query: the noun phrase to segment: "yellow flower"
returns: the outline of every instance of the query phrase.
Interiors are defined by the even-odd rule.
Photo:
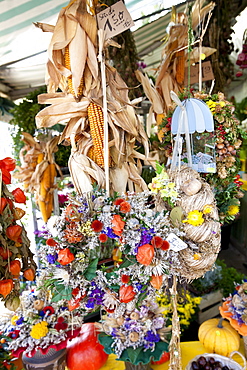
[[[48,323],[46,321],[42,321],[42,322],[35,324],[32,328],[31,333],[30,331],[30,336],[35,339],[39,339],[46,336],[48,332],[48,328],[47,327]]]
[[[94,232],[91,227],[91,222],[90,220],[88,221],[82,225],[78,227],[78,231],[83,234],[86,235],[90,236],[94,235]]]
[[[203,60],[205,60],[206,56],[205,53],[201,53],[200,55],[200,59]]]
[[[204,222],[203,213],[197,210],[196,210],[189,212],[187,216],[187,219],[182,221],[184,223],[188,223],[194,226],[201,226]]]
[[[198,260],[201,259],[201,255],[199,253],[195,253],[193,256],[194,260]]]
[[[203,214],[208,214],[212,212],[213,206],[210,204],[206,204],[203,208]]]
[[[15,326],[16,325],[16,321],[20,318],[16,315],[14,315],[11,319],[11,324]]]
[[[220,101],[219,103],[221,107],[223,107],[227,104],[223,101]]]
[[[228,215],[233,216],[234,216],[239,213],[239,206],[237,205],[230,205],[227,210]]]
[[[173,182],[169,182],[168,184],[168,188],[173,189],[175,187],[175,183]]]

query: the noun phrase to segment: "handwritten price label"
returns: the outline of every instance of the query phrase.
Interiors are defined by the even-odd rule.
[[[188,245],[184,242],[176,235],[174,233],[170,233],[166,239],[169,243],[170,245],[170,249],[176,252],[180,252],[179,251],[184,249],[188,247]]]
[[[122,1],[120,1],[109,7],[97,14],[98,27],[106,32],[106,39],[114,37],[116,35],[121,33],[135,25],[126,7]]]

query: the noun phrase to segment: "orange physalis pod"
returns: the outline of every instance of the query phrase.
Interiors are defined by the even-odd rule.
[[[69,248],[67,248],[60,250],[58,253],[58,259],[57,259],[60,264],[62,265],[66,265],[73,261],[75,257],[74,258],[74,254],[70,252]]]
[[[18,188],[17,188],[13,190],[12,193],[14,197],[14,201],[17,203],[26,203],[26,197],[22,189]]]
[[[23,274],[24,278],[30,281],[33,281],[35,277],[35,273],[33,269],[31,268],[29,268],[25,270]]]
[[[163,275],[152,275],[150,282],[150,283],[154,288],[159,290],[161,288],[163,280]]]
[[[0,214],[2,214],[7,204],[8,203],[6,198],[1,197],[0,200]]]
[[[6,235],[9,239],[15,241],[16,243],[21,235],[22,231],[22,227],[19,225],[12,225],[8,227],[7,227],[6,231]]]
[[[12,290],[14,285],[13,283],[13,280],[11,279],[4,279],[6,280],[1,280],[0,283],[0,294],[3,295],[4,299]]]
[[[148,244],[144,244],[138,248],[138,252],[136,256],[137,261],[142,264],[146,266],[150,265],[151,262],[154,256],[154,248],[152,245]]]
[[[120,287],[119,292],[119,296],[120,302],[124,303],[128,303],[128,302],[132,301],[136,294],[134,291],[132,286],[131,285],[125,286],[127,285],[124,285]]]
[[[20,274],[21,268],[21,264],[19,260],[15,260],[11,261],[8,267],[9,272],[14,276],[19,276]]]
[[[15,219],[15,220],[19,220],[20,219],[24,216],[26,212],[22,209],[18,207],[17,206],[14,210],[13,214]]]

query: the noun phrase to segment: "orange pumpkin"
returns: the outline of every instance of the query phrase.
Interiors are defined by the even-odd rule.
[[[73,252],[72,254],[68,248],[66,248],[64,249],[59,251],[58,254],[58,259],[57,259],[60,264],[62,265],[66,265],[73,261],[74,259],[75,258]]]
[[[151,262],[154,256],[154,247],[150,244],[144,244],[138,248],[138,252],[136,256],[137,261],[142,264],[146,266],[150,265]]]
[[[10,250],[3,248],[5,247],[0,246],[0,255],[4,261],[5,260],[6,260],[12,256],[12,252]]]
[[[26,280],[33,281],[35,277],[35,273],[33,269],[31,268],[29,268],[25,270],[23,274],[23,275]]]
[[[156,275],[152,275],[150,282],[151,285],[156,289],[160,289],[163,281],[163,277],[162,275],[158,276],[160,275],[154,276]]]
[[[18,203],[26,203],[26,197],[22,189],[18,188],[17,188],[13,190],[12,193],[14,197],[15,202]]]
[[[14,285],[13,283],[13,280],[11,279],[4,279],[6,280],[1,280],[0,283],[0,294],[3,295],[4,299],[12,290]]]
[[[6,233],[6,234],[9,239],[15,241],[16,243],[21,235],[22,231],[22,227],[19,225],[12,225],[8,227],[7,226]]]
[[[11,261],[8,267],[9,272],[14,276],[19,276],[20,274],[21,268],[21,264],[19,260],[15,260]]]
[[[2,214],[5,208],[8,203],[6,198],[1,197],[0,200],[0,214]]]
[[[122,285],[119,290],[119,296],[120,302],[127,303],[131,301],[132,301],[136,294],[134,291],[132,286],[130,285]]]

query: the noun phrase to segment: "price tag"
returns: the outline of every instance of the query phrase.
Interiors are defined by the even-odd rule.
[[[111,38],[118,34],[119,34],[135,25],[125,5],[122,1],[120,1],[109,7],[97,14],[98,27],[106,32],[106,39]]]
[[[176,234],[172,233],[170,233],[166,239],[169,243],[170,245],[170,249],[176,252],[177,252],[184,249],[188,247],[188,245],[179,238]]]

